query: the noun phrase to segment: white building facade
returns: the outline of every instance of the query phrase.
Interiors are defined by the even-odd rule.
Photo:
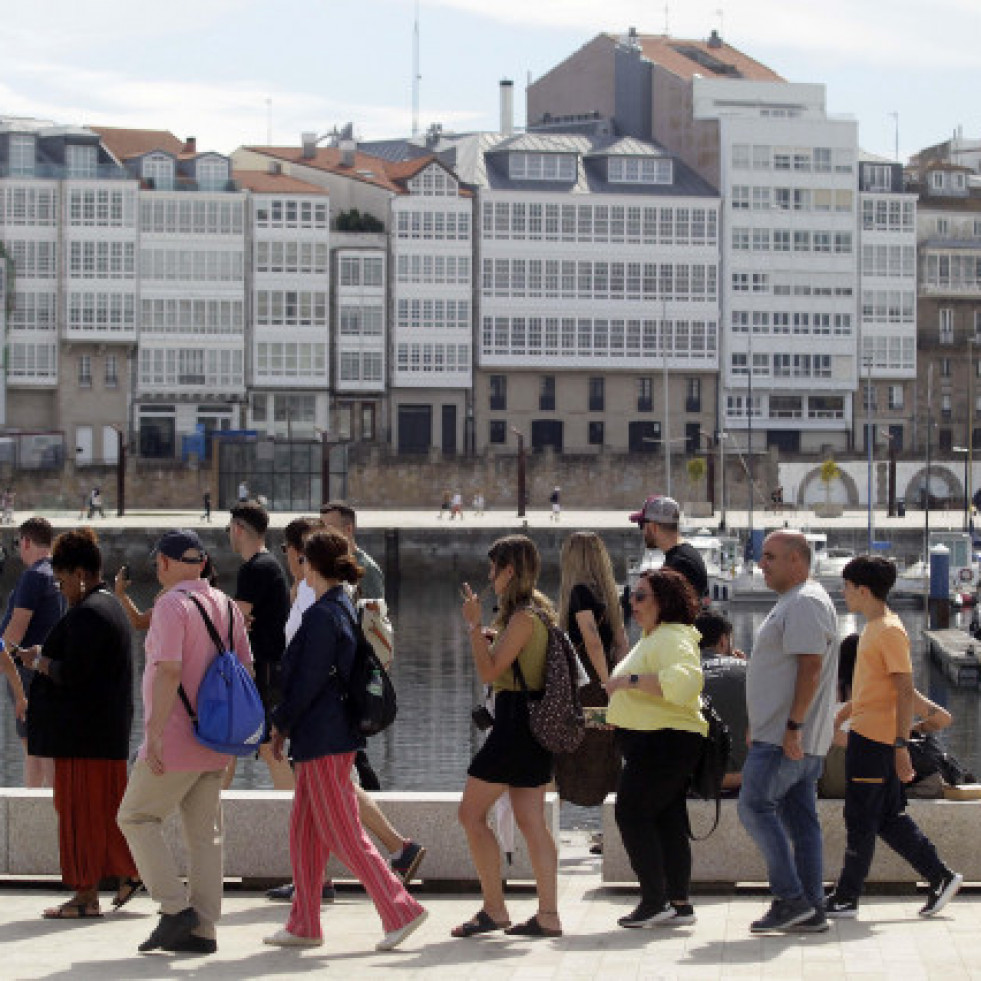
[[[885,445],[895,454],[912,445],[912,417],[915,400],[917,315],[916,310],[917,274],[916,251],[916,194],[904,193],[902,164],[879,160],[863,159],[859,166],[860,254],[859,363],[861,395],[856,404],[855,447],[867,450],[870,436],[873,448]]]
[[[857,123],[828,117],[824,109],[824,86],[754,81],[734,81],[696,77],[693,81],[693,119],[718,121],[721,189],[724,205],[722,310],[725,327],[720,381],[723,428],[748,431],[752,411],[752,428],[762,433],[753,449],[774,445],[787,452],[816,452],[828,444],[837,449],[849,448],[857,374],[858,312]]]

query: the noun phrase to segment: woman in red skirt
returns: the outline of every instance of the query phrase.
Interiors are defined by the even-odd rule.
[[[133,713],[132,689],[131,630],[122,606],[101,578],[101,553],[91,528],[65,532],[55,540],[51,558],[54,576],[70,607],[53,629],[42,647],[23,650],[21,657],[35,672],[28,695],[28,753],[55,759],[54,804],[58,815],[60,860],[63,880],[75,893],[67,902],[44,911],[49,919],[75,919],[101,916],[98,889],[101,879],[115,877],[121,882],[112,906],[121,907],[141,888],[134,863],[115,819],[126,786],[130,731]]]

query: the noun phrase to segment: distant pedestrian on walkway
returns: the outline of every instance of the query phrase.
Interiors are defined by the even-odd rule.
[[[364,739],[353,727],[334,676],[348,676],[356,651],[352,622],[357,614],[342,585],[359,581],[361,573],[344,536],[333,529],[314,530],[304,542],[306,580],[317,600],[307,609],[283,659],[283,699],[273,712],[272,752],[281,760],[287,737],[296,773],[296,787],[290,821],[290,853],[295,889],[290,914],[285,927],[264,938],[265,943],[277,946],[320,946],[323,942],[320,907],[325,866],[332,853],[358,878],[374,902],[385,932],[375,949],[391,951],[423,923],[428,915],[406,890],[365,833],[358,816],[358,802],[351,776],[355,750],[364,745]]]
[[[909,751],[909,737],[913,726],[914,694],[909,638],[899,617],[889,609],[886,598],[896,579],[896,565],[882,557],[862,555],[850,561],[843,570],[845,604],[850,612],[863,615],[867,622],[860,639],[853,680],[850,714],[839,713],[839,719],[850,717],[846,754],[846,783],[844,813],[848,840],[843,865],[836,887],[826,901],[825,912],[831,918],[857,917],[859,899],[874,856],[876,837],[880,837],[930,884],[927,900],[919,912],[924,917],[934,916],[958,893],[964,878],[944,865],[933,845],[905,811],[906,800],[902,785],[915,777]]]
[[[458,491],[453,494],[451,501],[451,519],[458,517],[462,520],[463,518],[463,504],[462,493]]]
[[[150,896],[160,904],[160,923],[138,948],[143,954],[157,949],[207,955],[217,949],[215,927],[220,915],[223,878],[222,851],[221,781],[230,758],[201,745],[195,738],[191,718],[177,695],[181,685],[194,706],[202,678],[216,651],[203,619],[190,597],[201,603],[221,637],[232,636],[234,651],[241,661],[251,667],[251,653],[242,614],[223,592],[211,586],[202,576],[207,557],[199,537],[193,531],[175,530],[164,533],[154,551],[157,578],[164,590],[156,599],[146,642],[146,666],[143,682],[144,737],[117,817]],[[180,877],[162,830],[165,818],[179,810],[188,860],[188,886]]]
[[[780,597],[758,629],[747,674],[747,708],[751,742],[744,765],[738,808],[740,820],[763,854],[774,899],[768,912],[750,926],[753,933],[789,930],[823,932],[829,928],[824,911],[822,831],[817,817],[816,787],[832,737],[837,661],[837,620],[833,604],[824,587],[808,578],[812,550],[801,533],[783,530],[771,533],[764,541],[761,565],[766,585]]]
[[[437,517],[441,519],[445,517],[449,518],[451,516],[452,496],[449,490],[445,490],[442,495],[440,509],[440,511]]]
[[[206,490],[203,495],[203,520],[209,523],[211,522],[212,500],[210,490]]]
[[[560,519],[561,513],[561,503],[560,501],[561,489],[557,484],[550,495],[551,513],[551,520],[557,523]]]
[[[98,513],[98,516],[104,518],[105,514],[100,487],[94,487],[90,495],[88,505],[88,518],[92,520]]]
[[[245,480],[242,480],[238,486],[237,499],[239,503],[246,503],[249,499],[249,489]]]

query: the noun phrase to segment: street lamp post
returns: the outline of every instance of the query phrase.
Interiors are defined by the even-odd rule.
[[[517,482],[518,500],[517,517],[525,517],[526,488],[526,461],[524,441],[524,435],[516,427],[511,427],[512,433],[517,437],[518,445]]]
[[[970,451],[969,447],[955,446],[952,449],[954,453],[962,454],[964,458],[964,478],[963,482],[964,490],[964,504],[963,531],[969,531],[969,525],[970,492],[969,485],[969,469]]]
[[[125,432],[122,427],[113,426],[118,439],[117,466],[116,470],[117,490],[117,513],[121,518],[125,513],[125,481],[126,459],[126,443]]]
[[[728,435],[725,431],[719,430],[718,435],[719,456],[720,470],[720,517],[719,528],[722,532],[726,530],[726,479],[724,446],[724,442]]]

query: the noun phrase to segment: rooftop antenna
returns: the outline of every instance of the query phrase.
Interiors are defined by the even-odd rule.
[[[664,33],[665,37],[670,36],[669,19],[669,4],[665,2],[664,11]]]
[[[719,27],[719,33],[720,37],[725,38],[724,27],[724,11],[721,7],[715,10],[716,17],[718,17]]]
[[[266,146],[272,146],[272,101],[271,97],[266,97],[267,121]]]
[[[899,114],[897,110],[888,114],[894,120],[895,128],[895,160],[900,163],[899,150]]]
[[[419,131],[419,84],[421,79],[420,68],[419,37],[419,0],[415,2],[415,16],[413,34],[413,66],[412,89],[412,124],[411,133],[413,138],[417,136]]]

